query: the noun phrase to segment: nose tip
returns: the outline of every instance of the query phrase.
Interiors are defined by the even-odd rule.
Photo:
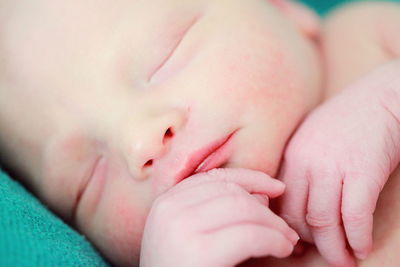
[[[168,127],[161,139],[159,136],[155,136],[151,137],[151,135],[143,136],[137,141],[132,144],[132,150],[130,162],[129,167],[131,175],[136,179],[141,180],[145,179],[150,175],[149,171],[153,165],[153,161],[161,157],[165,154],[169,141],[172,139],[174,134],[172,128]]]
[[[186,121],[186,119],[183,113],[178,111],[174,111],[159,115],[150,116],[146,118],[144,123],[136,128],[142,127],[136,131],[134,135],[129,138],[130,148],[127,154],[127,159],[130,173],[134,179],[141,180],[147,179],[150,175],[154,162],[161,157],[167,152],[171,142],[174,138],[176,134]]]

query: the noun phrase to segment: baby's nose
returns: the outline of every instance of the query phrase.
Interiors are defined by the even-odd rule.
[[[169,144],[176,134],[185,123],[186,117],[183,112],[176,110],[172,110],[168,112],[158,115],[154,115],[145,117],[140,125],[130,128],[132,132],[127,134],[124,147],[126,148],[124,155],[126,159],[130,173],[134,179],[143,180],[147,178],[148,176],[154,161],[163,156],[168,150]]]

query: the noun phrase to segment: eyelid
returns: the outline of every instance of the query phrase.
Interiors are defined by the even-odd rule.
[[[149,82],[151,82],[156,73],[160,71],[172,57],[175,53],[178,48],[182,42],[184,38],[192,27],[195,25],[199,18],[197,17],[196,16],[187,27],[180,35],[175,44],[172,48],[166,55],[164,59],[160,62],[150,74],[148,79],[146,80]]]

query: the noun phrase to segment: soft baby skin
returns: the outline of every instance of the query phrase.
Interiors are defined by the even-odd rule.
[[[395,266],[399,260],[398,254],[393,252],[398,249],[399,241],[396,223],[399,214],[398,197],[399,183],[398,166],[400,158],[400,112],[399,108],[400,94],[400,46],[398,30],[400,26],[400,5],[395,3],[379,3],[369,2],[349,5],[333,13],[325,22],[322,42],[327,72],[326,97],[336,95],[317,108],[307,117],[291,140],[285,153],[283,167],[280,175],[287,188],[282,200],[281,216],[298,232],[303,240],[314,243],[325,260],[332,266],[352,266],[356,265],[353,255],[360,260],[360,266]],[[293,265],[322,266],[316,255],[304,263],[305,256]],[[381,193],[387,181],[391,183],[391,188]],[[291,266],[286,262],[283,266]]]
[[[314,42],[319,29],[313,14],[303,7],[286,1],[244,0],[186,0],[52,1],[48,0],[14,1],[1,1],[0,60],[0,143],[2,159],[9,168],[18,171],[20,179],[26,184],[52,209],[76,227],[115,265],[133,266],[138,264],[142,234],[147,215],[154,200],[191,174],[220,142],[225,143],[223,153],[202,167],[242,168],[276,176],[286,141],[306,113],[315,106],[320,98],[321,75],[318,50]],[[260,202],[248,202],[255,206]]]

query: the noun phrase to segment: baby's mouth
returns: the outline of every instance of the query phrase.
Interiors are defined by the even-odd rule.
[[[232,133],[224,143],[223,143],[207,156],[206,157],[197,167],[194,171],[193,174],[195,174],[201,172],[206,172],[212,169],[221,167],[222,166],[226,163],[229,157],[229,154],[226,148],[227,144],[230,140],[232,135]]]
[[[236,130],[221,139],[217,140],[195,152],[190,155],[187,160],[183,169],[179,173],[176,178],[176,184],[194,174],[202,172],[206,172],[212,169],[220,167],[227,163],[231,154],[230,144],[233,137],[237,130]]]

